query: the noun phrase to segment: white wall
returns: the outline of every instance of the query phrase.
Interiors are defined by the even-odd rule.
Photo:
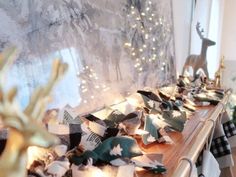
[[[236,60],[236,18],[236,0],[225,0],[224,11],[223,25],[222,36],[221,54],[224,55],[226,60]]]
[[[191,20],[192,4],[192,0],[172,0],[173,4],[173,11],[174,25],[175,45],[176,65],[176,69],[178,73],[182,73],[182,68],[186,59],[189,54],[189,45]]]
[[[236,64],[236,19],[236,8],[235,10],[236,4],[236,0],[225,0],[224,8],[223,27],[222,32],[222,36],[221,55],[225,55],[225,64],[226,68],[223,74],[223,83],[226,88],[232,88],[235,94],[236,92],[236,72],[235,68]]]

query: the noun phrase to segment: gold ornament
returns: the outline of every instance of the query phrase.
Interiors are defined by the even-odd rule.
[[[45,86],[37,88],[33,93],[31,97],[28,105],[25,110],[21,110],[15,98],[17,93],[17,89],[15,86],[7,91],[3,90],[4,82],[4,73],[8,68],[10,64],[16,56],[17,52],[16,48],[11,48],[0,55],[0,117],[4,125],[4,127],[8,128],[8,132],[9,132],[6,146],[2,155],[0,158],[0,177],[27,177],[27,171],[26,169],[27,165],[27,151],[28,147],[33,146],[38,146],[47,148],[57,143],[58,143],[58,139],[49,133],[43,126],[41,122],[45,112],[46,106],[49,100],[49,95],[52,89],[55,84],[61,77],[67,69],[67,64],[63,63],[59,60],[54,60],[52,72],[50,78],[48,82]]]
[[[222,81],[221,78],[222,80],[223,71],[225,68],[224,59],[225,61],[224,56],[221,57],[223,58],[221,58],[219,67],[215,74],[215,78],[214,85],[215,87],[219,87],[219,89],[222,85]]]

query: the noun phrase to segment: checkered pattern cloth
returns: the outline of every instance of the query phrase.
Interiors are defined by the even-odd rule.
[[[225,134],[230,144],[231,148],[235,148],[236,146],[236,129],[235,125],[231,119],[230,118],[227,112],[225,112],[222,117],[222,123]]]
[[[215,138],[212,142],[211,147],[210,149],[215,158],[218,158],[226,155],[231,154],[231,148],[226,136],[220,136],[222,137]]]
[[[233,122],[232,121],[228,121],[228,122],[223,123],[223,127],[226,137],[229,138],[236,135],[236,128]]]
[[[229,167],[234,165],[231,148],[234,147],[235,147],[236,137],[236,128],[232,121],[231,121],[229,116],[227,112],[224,112],[222,116],[222,122],[217,122],[216,125],[212,142],[210,149],[212,153],[218,162],[221,168]],[[202,164],[202,155],[200,155],[196,164],[199,166]]]
[[[235,126],[234,128],[232,127],[228,116],[226,112],[224,112],[222,117],[222,121],[221,122],[217,122],[216,125],[213,138],[212,141],[211,147],[210,149],[212,153],[218,162],[220,167],[221,168],[225,168],[234,165],[232,155],[230,143],[228,138],[230,137],[234,137],[235,138],[232,132],[234,132]]]
[[[54,125],[47,125],[47,128],[49,132],[55,135],[60,139],[61,143],[62,144],[66,145],[68,147],[68,151],[69,150],[73,148],[79,144],[81,140],[82,134],[81,125],[79,124],[70,124],[66,125],[62,124],[56,124]]]

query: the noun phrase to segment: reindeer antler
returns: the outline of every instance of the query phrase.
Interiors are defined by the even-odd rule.
[[[24,111],[21,110],[15,98],[17,93],[17,88],[15,87],[11,88],[9,91],[5,91],[2,87],[4,84],[4,73],[7,69],[15,57],[16,49],[14,48],[9,50],[2,55],[0,53],[0,116],[3,120],[3,124],[8,127],[10,132],[9,134],[7,143],[3,153],[0,159],[0,177],[4,177],[6,176],[13,177],[17,176],[22,177],[26,177],[26,168],[27,156],[26,151],[29,146],[34,146],[49,147],[54,144],[58,143],[58,139],[52,135],[37,121],[34,119],[41,119],[45,113],[46,105],[49,99],[49,95],[52,89],[55,84],[62,76],[66,71],[68,67],[67,65],[59,60],[55,60],[53,64],[53,69],[49,80],[45,86],[37,88],[31,96],[30,101],[28,105]]]
[[[43,117],[45,111],[45,107],[47,103],[49,100],[49,94],[51,91],[56,82],[63,76],[66,71],[68,67],[68,65],[64,63],[60,62],[60,60],[54,60],[52,72],[49,80],[47,84],[43,87],[41,87],[35,90],[30,99],[29,105],[26,108],[24,112],[26,113],[24,114],[30,115],[35,118],[40,119]]]
[[[198,34],[201,39],[205,38],[204,37],[202,33],[204,32],[203,27],[200,31],[200,22],[197,22],[196,29]]]
[[[15,97],[17,92],[17,88],[15,87],[11,88],[8,92],[4,93],[2,86],[3,84],[4,86],[4,77],[5,73],[9,68],[11,64],[14,60],[15,59],[18,52],[16,48],[14,47],[4,51],[4,52],[0,54],[0,116],[2,119],[6,119],[4,121],[5,124],[13,124],[15,127],[20,128],[21,128],[23,122],[21,121],[26,121],[25,116],[22,116],[22,119],[18,121],[19,122],[14,121],[14,118],[19,116],[20,115],[19,111],[18,106],[15,101]],[[7,117],[8,119],[5,118]]]
[[[45,86],[37,88],[33,93],[31,97],[28,105],[24,111],[25,112],[20,111],[19,107],[15,101],[15,97],[17,92],[17,90],[15,87],[11,88],[8,92],[4,94],[2,86],[4,82],[4,74],[5,72],[9,67],[15,58],[17,52],[16,48],[12,48],[7,50],[2,54],[0,56],[0,103],[1,101],[0,108],[0,116],[3,118],[8,117],[8,121],[16,117],[20,118],[19,122],[18,121],[17,125],[15,121],[14,124],[19,128],[20,125],[18,123],[25,122],[26,123],[29,118],[39,119],[39,121],[43,117],[45,112],[46,106],[50,99],[49,95],[53,87],[66,71],[68,67],[68,65],[64,63],[63,63],[59,60],[55,60],[54,59],[52,72],[49,80]]]

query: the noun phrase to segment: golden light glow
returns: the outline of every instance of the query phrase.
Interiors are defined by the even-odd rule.
[[[156,29],[158,32],[158,28],[159,28],[163,29],[163,33],[160,35],[165,38],[165,32],[167,31],[168,25],[163,17],[161,17],[154,13],[156,9],[153,9],[152,2],[153,1],[149,0],[145,2],[145,6],[143,7],[144,11],[143,11],[139,14],[136,6],[131,6],[131,9],[130,14],[136,14],[134,15],[130,15],[132,22],[131,24],[130,22],[130,27],[134,32],[133,28],[137,32],[139,36],[142,36],[142,40],[145,39],[136,45],[133,45],[133,42],[128,43],[123,45],[130,47],[130,54],[133,58],[131,59],[140,58],[139,60],[136,59],[134,65],[133,65],[136,70],[139,74],[142,73],[143,69],[147,64],[150,65],[151,63],[155,63],[158,58],[162,61],[166,61],[165,60],[162,56],[165,54],[161,51],[157,56],[157,54],[156,50],[160,47],[156,44],[159,40],[158,34],[157,36],[156,33]],[[166,68],[162,66],[162,70],[166,69]],[[165,24],[166,26],[162,25]]]
[[[128,103],[132,105],[133,106],[138,107],[140,104],[139,100],[136,98],[132,97],[128,97],[126,98],[128,102]]]
[[[45,158],[45,156],[49,151],[48,149],[42,148],[35,146],[30,146],[30,148],[29,146],[27,150],[28,158],[27,165],[27,169],[29,169],[30,165],[35,161],[33,160],[42,159],[44,156]]]
[[[131,43],[125,43],[124,45],[128,47],[131,47]]]

